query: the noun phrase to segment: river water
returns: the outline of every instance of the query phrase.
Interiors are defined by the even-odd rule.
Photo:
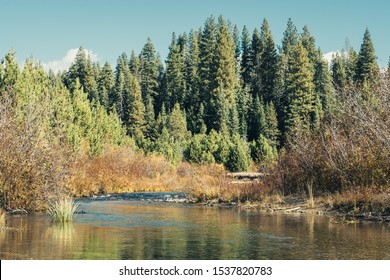
[[[46,214],[10,217],[7,222],[8,229],[0,231],[0,259],[7,259],[149,259],[301,259],[390,259],[390,224],[384,223],[336,224],[328,217],[304,214],[267,213],[254,210],[245,210],[228,207],[210,207],[162,201],[173,196],[173,194],[139,194],[135,195],[80,200],[79,212],[74,223],[63,226],[51,224]]]

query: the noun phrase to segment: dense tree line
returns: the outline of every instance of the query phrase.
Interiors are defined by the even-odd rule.
[[[105,146],[132,143],[147,154],[152,153],[162,154],[173,162],[185,161],[196,163],[223,163],[230,171],[246,170],[252,160],[258,163],[271,162],[276,160],[281,149],[286,146],[287,141],[302,130],[317,132],[329,120],[336,103],[335,94],[349,88],[361,88],[368,92],[380,82],[380,73],[369,31],[365,32],[361,48],[358,53],[349,46],[335,56],[330,68],[306,25],[300,33],[290,18],[280,46],[275,45],[270,27],[266,19],[250,34],[245,25],[240,35],[239,29],[221,16],[217,20],[211,15],[202,28],[178,35],[173,33],[168,55],[164,64],[149,38],[139,54],[133,51],[129,57],[126,53],[120,55],[114,68],[108,62],[102,66],[92,61],[83,48],[79,49],[75,60],[68,70],[62,73],[44,73],[40,64],[29,60],[25,63],[24,69],[20,70],[15,60],[15,54],[12,50],[5,56],[1,73],[1,95],[9,97],[20,119],[26,118],[26,108],[37,102],[48,102],[47,131],[52,130],[73,149],[85,149],[91,157],[104,151]]]

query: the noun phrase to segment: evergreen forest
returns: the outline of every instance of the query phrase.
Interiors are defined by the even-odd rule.
[[[360,49],[355,50],[347,43],[343,50],[335,55],[329,66],[307,25],[299,30],[289,18],[280,44],[274,41],[270,26],[266,19],[252,32],[245,27],[241,30],[221,16],[207,18],[203,26],[182,34],[173,33],[167,57],[163,61],[149,37],[139,54],[133,51],[119,55],[115,65],[95,63],[81,46],[74,61],[68,70],[57,73],[44,71],[39,61],[32,58],[26,60],[22,68],[17,64],[15,51],[11,50],[4,55],[0,76],[0,201],[3,209],[39,209],[58,194],[88,195],[109,191],[124,191],[129,183],[126,178],[159,179],[174,172],[178,177],[193,176],[211,176],[219,170],[223,172],[254,171],[269,174],[261,184],[261,189],[286,195],[294,193],[304,194],[312,198],[317,195],[345,193],[353,194],[354,207],[359,206],[359,201],[377,198],[378,194],[388,193],[390,184],[390,66],[382,69],[378,66],[373,43],[368,28],[363,33]],[[258,186],[233,197],[224,196],[223,200],[236,200],[261,199]],[[220,193],[212,194],[203,188],[198,195],[206,200],[224,195]],[[117,178],[109,182],[104,178],[108,173]],[[390,198],[379,206],[390,208]],[[219,184],[217,180],[211,181],[211,185]]]

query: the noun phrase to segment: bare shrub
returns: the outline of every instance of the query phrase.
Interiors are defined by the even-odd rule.
[[[44,128],[42,118],[45,116],[44,111],[44,104],[29,107],[25,116],[21,118],[15,114],[12,107],[9,99],[2,97],[0,104],[0,199],[1,207],[8,210],[15,209],[23,209],[29,211],[45,208],[49,200],[65,192],[68,175],[69,155],[64,147],[52,139],[51,134]]]
[[[278,171],[282,183],[281,188],[286,193],[307,193],[312,207],[313,196],[320,194],[344,192],[360,194],[374,191],[379,192],[390,187],[390,95],[388,82],[383,82],[382,86],[377,88],[375,92],[368,92],[353,90],[339,93],[335,98],[338,102],[330,116],[329,121],[324,124],[318,132],[298,129],[296,134],[288,140],[286,147],[286,153],[282,154]]]

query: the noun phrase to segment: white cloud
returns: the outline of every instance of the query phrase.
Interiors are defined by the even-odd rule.
[[[69,69],[69,68],[74,60],[78,51],[78,47],[73,49],[69,49],[66,54],[62,59],[58,60],[50,61],[46,63],[42,63],[43,69],[47,72],[51,69],[55,74],[59,71],[63,71]],[[90,50],[84,49],[86,53],[91,59],[94,62],[98,61],[99,59],[97,54]]]
[[[332,59],[337,55],[335,54],[339,54],[342,52],[338,51],[333,51],[323,54],[323,58],[327,61],[329,65],[331,65]]]

